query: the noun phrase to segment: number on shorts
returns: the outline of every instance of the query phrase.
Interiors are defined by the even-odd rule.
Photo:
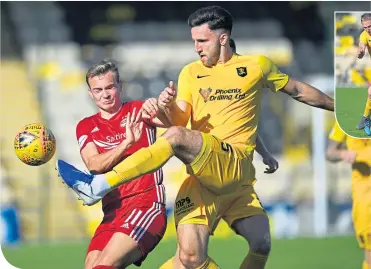
[[[223,151],[228,152],[233,152],[232,146],[230,144],[223,142],[221,142],[221,147]]]

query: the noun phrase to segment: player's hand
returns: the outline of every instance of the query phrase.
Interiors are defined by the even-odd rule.
[[[137,142],[141,137],[143,129],[143,121],[141,120],[142,116],[142,110],[140,110],[136,115],[136,109],[135,107],[132,113],[128,113],[126,123],[126,137],[125,141],[129,144],[131,145]]]
[[[159,112],[159,108],[157,103],[157,99],[155,98],[148,98],[143,104],[141,109],[143,114],[142,115],[143,118],[153,118],[157,116]]]
[[[357,58],[358,57],[360,59],[362,59],[365,53],[365,51],[363,50],[358,50]]]
[[[271,154],[267,154],[263,159],[263,163],[268,166],[264,172],[264,173],[271,174],[275,172],[279,167],[279,163],[278,162]]]
[[[166,87],[160,94],[158,100],[158,105],[160,109],[164,109],[170,106],[171,103],[174,102],[176,97],[177,91],[174,85],[174,82],[172,81],[169,82],[169,87]]]
[[[346,163],[353,164],[356,160],[357,155],[354,151],[346,150],[341,152],[341,156],[342,160],[346,162]]]

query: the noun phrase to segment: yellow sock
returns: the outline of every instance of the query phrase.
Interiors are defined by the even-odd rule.
[[[371,268],[365,260],[363,262],[362,269],[371,269]]]
[[[248,255],[246,257],[240,267],[240,269],[264,269],[266,263],[268,258],[268,256],[263,255],[255,253],[249,251]]]
[[[173,266],[173,258],[175,257],[171,257],[171,258],[162,265],[161,265],[160,269],[171,269],[175,268]]]
[[[174,154],[173,150],[170,143],[163,137],[159,137],[155,143],[147,148],[143,148],[133,154],[115,166],[112,171],[105,173],[104,175],[110,187],[113,188],[117,187],[138,177],[145,174],[155,171],[164,165]]]
[[[369,117],[371,114],[371,99],[369,98],[368,97],[366,104],[363,116],[365,117]]]
[[[204,263],[202,264],[198,267],[195,269],[220,269],[220,268],[215,262],[215,261],[208,256]]]

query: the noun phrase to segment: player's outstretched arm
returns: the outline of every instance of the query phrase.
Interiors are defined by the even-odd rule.
[[[142,110],[143,114],[142,117],[148,119],[152,118],[152,124],[156,126],[157,127],[164,128],[168,128],[172,126],[172,125],[168,118],[164,112],[164,111],[160,110],[158,104],[158,100],[155,98],[149,98],[143,103]]]
[[[367,36],[365,32],[363,32],[360,36],[359,41],[357,55],[358,58],[361,59],[364,57],[367,45]]]
[[[170,122],[165,112],[161,110],[159,110],[159,112],[156,118],[155,117],[152,121],[156,127],[164,128],[168,128],[174,125]]]
[[[259,133],[256,138],[256,147],[255,149],[257,153],[259,153],[263,159],[263,163],[267,165],[268,167],[265,171],[264,173],[273,173],[277,170],[279,166],[278,162],[271,154],[266,147],[263,141],[259,135]]]
[[[142,134],[143,122],[140,121],[141,113],[135,114],[135,107],[132,114],[129,113],[127,118],[126,125],[126,139],[121,142],[118,146],[108,151],[100,154],[97,148],[93,142],[88,142],[85,147],[81,151],[81,156],[86,166],[92,174],[101,174],[110,170],[118,163],[122,160],[124,153],[135,143],[139,140]]]
[[[303,82],[298,81],[294,79],[290,78],[286,85],[280,90],[287,94],[297,101],[304,103],[311,106],[331,111],[334,111],[334,100],[330,97],[324,93],[314,87]]]
[[[256,141],[256,146],[255,148],[256,152],[264,158],[266,155],[270,154],[264,143],[261,138],[259,134],[257,134]]]
[[[93,174],[100,174],[108,171],[114,167],[122,158],[125,151],[129,149],[131,145],[124,140],[124,141],[115,148],[101,154],[98,152],[97,148],[93,142],[89,142],[84,148],[81,152],[81,156],[85,164],[89,171]]]
[[[190,117],[192,108],[190,104],[183,100],[176,100],[177,94],[177,90],[174,85],[174,81],[170,81],[169,86],[164,89],[159,96],[158,101],[159,106],[161,110],[165,113],[170,123],[175,126],[181,126],[185,127],[187,124]]]
[[[366,45],[360,42],[358,48],[358,50],[357,55],[359,59],[362,59],[365,54],[366,46]]]
[[[187,124],[189,120],[191,113],[191,105],[183,100],[179,100],[179,101],[174,102],[168,107],[169,108],[164,110],[167,116],[174,126],[181,126],[185,127]]]

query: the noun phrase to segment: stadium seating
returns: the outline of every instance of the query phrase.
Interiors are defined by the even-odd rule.
[[[340,46],[344,48],[350,47],[354,46],[354,38],[351,36],[340,36]]]
[[[84,233],[80,230],[75,228],[76,223],[81,223],[81,220],[76,220],[77,216],[73,202],[66,202],[66,198],[71,194],[62,186],[61,182],[56,180],[56,173],[52,162],[39,168],[31,167],[24,164],[19,161],[16,156],[13,149],[13,140],[16,133],[24,125],[34,122],[43,122],[43,118],[38,101],[38,92],[30,80],[26,72],[26,66],[24,63],[15,61],[2,61],[2,67],[1,74],[4,79],[1,80],[1,124],[2,158],[7,165],[11,186],[17,201],[17,205],[21,219],[21,225],[23,229],[23,238],[28,241],[37,240],[44,238],[59,238],[62,233],[66,237],[74,238],[84,236]]]
[[[14,152],[13,145],[14,136],[19,129],[24,125],[39,120],[41,116],[35,94],[35,90],[28,80],[25,71],[25,65],[19,62],[5,62],[3,61],[1,65],[1,72],[2,78],[7,78],[1,80],[1,89],[10,89],[0,91],[1,109],[1,123],[2,159],[7,165],[11,185],[17,199],[18,205],[22,218],[22,225],[26,228],[24,232],[24,236],[29,239],[36,239],[39,233],[39,227],[40,223],[37,210],[38,212],[40,205],[41,191],[39,187],[41,178],[41,171],[25,165],[18,160]],[[15,103],[19,103],[15,108]]]

